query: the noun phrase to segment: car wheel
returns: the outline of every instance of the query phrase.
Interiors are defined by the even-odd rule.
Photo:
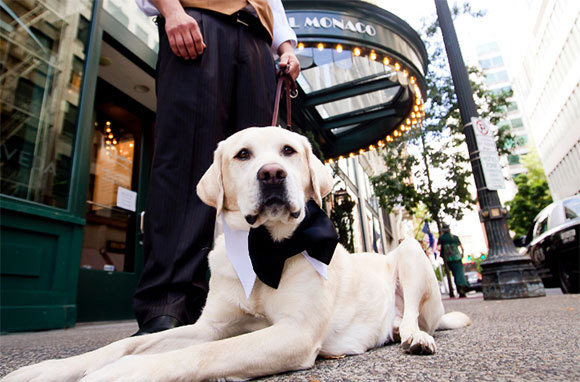
[[[580,293],[580,281],[578,275],[578,271],[575,271],[573,265],[571,261],[566,261],[563,259],[558,263],[560,287],[563,293]]]

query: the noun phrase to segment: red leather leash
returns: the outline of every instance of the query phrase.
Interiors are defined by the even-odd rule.
[[[276,75],[278,79],[277,82],[273,116],[271,125],[276,126],[278,121],[279,107],[280,102],[282,85],[284,85],[285,89],[286,98],[287,120],[287,130],[293,130],[291,124],[291,98],[296,98],[291,96],[291,91],[296,91],[297,89],[296,82],[292,78],[287,68],[283,70],[278,70]]]

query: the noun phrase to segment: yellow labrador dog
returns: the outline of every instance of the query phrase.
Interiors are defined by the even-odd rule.
[[[211,272],[210,287],[207,303],[198,323],[144,336],[127,338],[91,352],[62,360],[51,360],[17,370],[5,378],[6,382],[23,381],[61,382],[81,380],[85,382],[141,381],[244,380],[259,376],[312,367],[317,356],[334,356],[359,354],[393,340],[401,340],[403,351],[414,354],[432,354],[437,350],[432,335],[436,329],[460,328],[471,324],[466,314],[457,312],[445,314],[434,271],[417,241],[408,239],[386,256],[375,254],[349,254],[341,245],[337,246],[330,264],[321,271],[307,256],[297,255],[286,260],[277,290],[258,280],[246,289],[229,255],[224,235],[218,238],[209,258]],[[276,127],[246,129],[219,143],[212,164],[196,188],[200,198],[223,215],[225,232],[246,232],[252,227],[265,226],[274,241],[288,238],[304,218],[307,201],[311,199],[320,205],[323,197],[331,191],[333,182],[328,170],[312,153],[310,145],[304,137]],[[267,190],[273,182],[275,191]]]

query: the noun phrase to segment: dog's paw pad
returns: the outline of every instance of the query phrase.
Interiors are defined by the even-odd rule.
[[[406,353],[416,355],[430,355],[435,353],[436,349],[435,342],[432,336],[424,332],[418,332],[409,337],[407,340],[402,342],[401,345],[402,350]]]

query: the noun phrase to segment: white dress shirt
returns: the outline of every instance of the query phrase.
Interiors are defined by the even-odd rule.
[[[268,2],[272,11],[274,20],[273,31],[273,39],[271,47],[272,53],[277,53],[278,47],[284,42],[289,41],[295,48],[297,43],[297,38],[295,33],[289,25],[286,16],[281,0],[268,0]],[[137,4],[144,14],[148,16],[154,16],[160,14],[156,7],[152,4],[151,0],[135,0]]]

